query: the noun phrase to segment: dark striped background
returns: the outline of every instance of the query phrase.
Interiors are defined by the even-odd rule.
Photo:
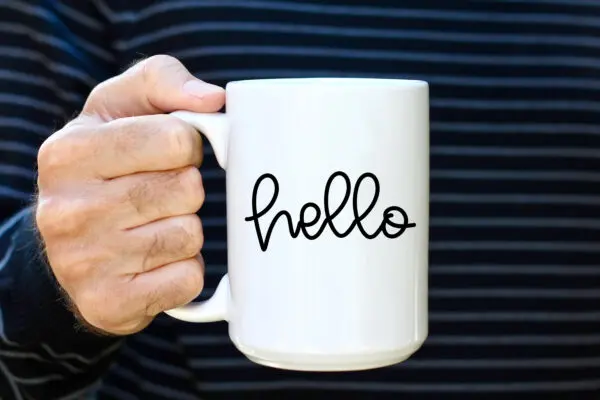
[[[162,317],[145,332],[128,340],[102,386],[101,399],[286,399],[301,396],[328,399],[334,395],[374,399],[506,399],[514,397],[600,399],[600,69],[600,0],[369,1],[365,0],[293,1],[216,0],[40,1],[0,2],[0,193],[4,209],[15,210],[31,194],[35,151],[45,136],[76,112],[94,84],[122,70],[134,60],[161,52],[176,56],[197,76],[222,86],[231,80],[270,77],[323,76],[353,76],[415,78],[431,83],[431,199],[430,336],[423,348],[407,362],[391,368],[358,373],[314,374],[281,371],[260,367],[245,360],[228,341],[225,323],[204,325],[184,324]],[[226,265],[224,182],[222,172],[209,154],[202,169],[208,198],[201,212],[206,234],[207,288],[203,296],[210,295]],[[39,380],[21,384],[32,393],[42,393],[43,384],[77,388],[77,382],[65,386],[64,381],[37,374],[33,367],[28,373]],[[2,359],[9,367],[15,356],[5,355]]]

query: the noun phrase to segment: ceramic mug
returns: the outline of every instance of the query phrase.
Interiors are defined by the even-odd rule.
[[[201,114],[181,111],[172,114],[192,125],[209,139],[219,163],[226,171],[228,271],[212,297],[206,301],[167,311],[171,317],[190,322],[228,321],[231,341],[246,357],[259,364],[284,369],[318,371],[347,371],[383,367],[403,361],[417,351],[428,335],[429,123],[429,90],[426,81],[356,78],[299,78],[253,80],[230,82],[226,88],[226,113]]]

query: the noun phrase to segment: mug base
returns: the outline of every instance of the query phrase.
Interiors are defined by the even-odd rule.
[[[421,346],[423,342],[419,342],[414,345],[392,352],[381,352],[364,354],[342,355],[322,355],[288,354],[260,351],[254,349],[244,348],[244,346],[238,347],[247,358],[254,363],[268,367],[287,370],[318,372],[332,372],[355,371],[374,369],[386,367],[400,363],[404,361],[414,354]]]

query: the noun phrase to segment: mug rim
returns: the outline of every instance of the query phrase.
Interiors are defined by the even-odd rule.
[[[233,81],[226,84],[227,88],[242,86],[247,87],[251,86],[274,87],[312,87],[316,86],[323,87],[372,87],[395,88],[419,88],[428,86],[428,81],[413,79],[391,78],[357,77],[297,77],[295,78],[269,78],[249,79]]]

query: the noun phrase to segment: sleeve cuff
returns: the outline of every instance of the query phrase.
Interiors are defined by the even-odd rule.
[[[10,286],[6,292],[6,298],[2,300],[2,305],[5,333],[8,339],[24,346],[51,342],[54,350],[73,351],[94,354],[98,352],[99,347],[103,348],[113,345],[123,338],[102,336],[83,328],[64,300],[59,286],[45,260],[35,226],[33,212],[31,208],[21,213],[21,218],[9,238],[5,237],[0,239],[11,241],[12,252],[4,268],[0,273],[10,281]]]

